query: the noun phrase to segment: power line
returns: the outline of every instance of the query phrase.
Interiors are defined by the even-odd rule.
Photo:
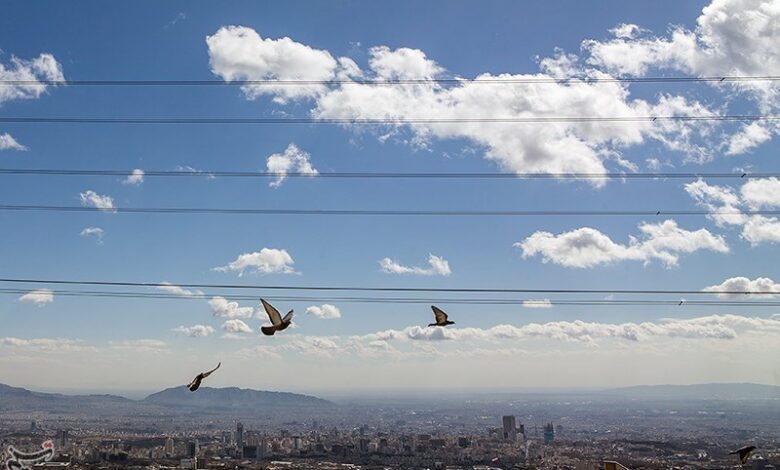
[[[385,124],[442,124],[465,123],[514,123],[518,124],[539,123],[617,122],[627,122],[684,121],[732,121],[747,122],[780,120],[780,115],[703,115],[699,116],[615,116],[609,117],[587,116],[530,116],[526,117],[472,118],[332,118],[295,117],[291,118],[190,118],[141,117],[137,118],[126,117],[116,118],[84,117],[33,117],[11,116],[0,117],[0,123],[39,123],[80,124],[257,124],[261,125],[272,124],[345,124],[362,125]]]
[[[512,78],[500,77],[471,79],[467,78],[431,78],[409,79],[360,79],[338,80],[274,79],[238,80],[227,81],[211,79],[207,80],[158,79],[146,80],[129,79],[106,80],[0,80],[0,86],[30,86],[34,85],[61,86],[278,86],[299,86],[322,85],[328,86],[345,85],[380,85],[384,86],[403,85],[458,84],[484,84],[488,85],[507,84],[549,84],[590,83],[719,83],[780,81],[780,76],[734,76],[670,77],[599,77],[577,76],[560,78],[550,77],[516,77]]]
[[[388,216],[392,217],[403,216],[472,217],[507,217],[570,216],[612,216],[625,217],[638,216],[647,217],[670,216],[713,216],[762,215],[775,216],[780,215],[780,210],[725,211],[673,210],[510,210],[411,210],[337,209],[273,209],[251,208],[213,208],[130,207],[105,208],[77,206],[31,205],[0,205],[0,211],[26,212],[31,211],[60,212],[91,212],[169,214],[270,215],[346,216]]]
[[[332,172],[328,173],[280,172],[265,172],[214,170],[144,170],[144,177],[204,177],[275,178],[284,177],[297,178],[392,179],[691,179],[695,178],[712,179],[742,179],[780,177],[780,173],[717,172],[713,173],[680,172],[664,173],[659,172],[641,173],[492,173],[466,172],[461,173],[429,172],[406,173],[400,172]],[[97,176],[124,177],[133,175],[135,170],[83,169],[60,169],[0,168],[0,175],[49,176]]]
[[[437,304],[507,305],[556,306],[711,306],[738,307],[779,307],[780,301],[711,300],[660,300],[638,299],[625,300],[613,299],[532,299],[488,298],[394,297],[285,296],[264,295],[265,300],[285,302],[306,302],[371,303],[404,304]],[[221,292],[200,293],[187,295],[169,293],[143,292],[64,290],[51,290],[52,294],[57,296],[78,297],[183,300],[202,300],[218,296],[229,298],[233,301],[258,301],[260,295],[238,295]],[[29,293],[29,289],[16,289],[0,288],[0,294],[15,295],[23,295]]]
[[[432,288],[410,287],[378,287],[356,286],[315,286],[269,285],[220,284],[196,283],[176,283],[178,284],[147,282],[76,280],[21,278],[0,278],[0,283],[21,284],[77,285],[83,286],[169,288],[173,286],[188,289],[240,289],[294,291],[349,291],[372,292],[427,292],[450,293],[525,293],[548,294],[621,294],[636,295],[640,294],[655,295],[771,295],[780,295],[778,291],[747,291],[725,290],[714,291],[661,289],[611,289],[513,288]]]

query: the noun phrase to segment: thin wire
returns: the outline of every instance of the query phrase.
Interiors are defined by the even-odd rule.
[[[115,281],[74,280],[52,279],[18,278],[0,278],[0,283],[28,284],[69,285],[96,286],[170,288],[172,285],[188,289],[243,289],[266,290],[301,291],[350,291],[373,292],[420,292],[475,293],[526,293],[549,294],[643,294],[654,295],[658,294],[681,295],[778,295],[780,292],[772,291],[747,291],[725,290],[714,291],[659,289],[559,289],[515,288],[431,288],[409,287],[377,287],[355,286],[314,286],[268,285],[218,284],[198,283],[167,283]]]
[[[780,173],[749,173],[745,172],[699,173],[690,172],[666,173],[444,173],[358,172],[305,173],[301,172],[264,172],[212,170],[144,170],[144,177],[233,177],[256,178],[277,178],[281,177],[298,178],[354,178],[359,179],[382,178],[393,179],[397,178],[418,179],[683,179],[702,178],[706,179],[727,178],[743,179],[758,178],[780,177]],[[102,176],[121,177],[133,175],[135,170],[83,169],[60,169],[0,168],[0,175],[61,176]]]
[[[11,116],[0,117],[0,123],[50,123],[73,124],[327,124],[346,124],[361,125],[384,124],[436,124],[459,123],[546,123],[581,122],[631,122],[680,121],[734,121],[747,122],[780,120],[780,115],[704,115],[702,116],[644,116],[622,117],[618,116],[608,117],[587,116],[553,117],[533,116],[523,117],[483,118],[313,118],[300,117],[296,118],[147,118],[49,117],[33,117]]]
[[[672,77],[597,77],[577,76],[561,78],[547,77],[501,78],[432,78],[387,80],[383,79],[319,80],[296,80],[274,79],[242,80],[225,81],[212,79],[208,80],[68,80],[0,80],[0,86],[23,86],[38,85],[61,86],[252,86],[275,85],[294,86],[325,85],[383,85],[478,84],[559,84],[575,82],[592,83],[692,83],[778,81],[780,76],[734,76]]]
[[[332,209],[268,209],[246,208],[202,208],[128,207],[102,208],[78,206],[28,205],[0,205],[0,211],[13,211],[18,212],[35,211],[58,212],[98,212],[121,213],[170,214],[269,215],[349,216],[393,216],[482,217],[526,217],[549,216],[616,216],[620,217],[641,216],[645,217],[656,216],[717,216],[762,215],[775,216],[780,215],[780,210],[724,211],[670,210],[626,210],[622,211],[570,210],[491,210],[487,211],[469,210],[378,210],[368,209],[364,210]]]
[[[685,305],[696,306],[758,307],[779,307],[780,302],[776,301],[676,300],[659,300],[637,299],[629,300],[607,299],[538,299],[444,298],[372,297],[273,296],[263,296],[266,300],[290,302],[332,302],[347,303],[436,304],[510,305],[553,306],[681,306]],[[188,300],[202,300],[215,296],[227,297],[235,301],[258,301],[260,295],[235,295],[227,293],[200,293],[189,295],[166,293],[152,293],[136,292],[52,290],[51,294],[59,296],[79,297]],[[29,289],[16,289],[0,288],[0,294],[15,295],[23,295],[29,293]]]

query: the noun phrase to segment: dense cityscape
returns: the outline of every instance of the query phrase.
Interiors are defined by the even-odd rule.
[[[442,402],[427,398],[398,400],[390,406],[375,399],[341,399],[323,409],[275,411],[259,409],[217,411],[211,408],[173,410],[157,409],[134,415],[120,413],[94,418],[85,413],[64,409],[59,413],[1,412],[3,449],[11,445],[28,453],[40,450],[43,443],[51,439],[56,456],[35,468],[222,469],[316,468],[321,469],[391,468],[408,469],[598,469],[613,461],[632,469],[667,469],[732,468],[740,461],[728,453],[748,442],[758,448],[744,468],[773,469],[780,461],[780,418],[776,400],[641,400],[594,394],[449,397]]]

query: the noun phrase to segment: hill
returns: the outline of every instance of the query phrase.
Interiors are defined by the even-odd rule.
[[[746,383],[711,383],[709,384],[679,385],[647,385],[619,388],[608,390],[607,393],[614,394],[636,399],[659,399],[666,400],[683,399],[687,400],[696,399],[745,400],[780,400],[780,386]]]

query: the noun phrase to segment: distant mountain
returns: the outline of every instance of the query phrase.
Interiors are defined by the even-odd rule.
[[[0,412],[6,411],[41,412],[67,414],[87,411],[97,415],[112,415],[176,413],[185,413],[200,412],[215,413],[230,411],[252,414],[267,413],[271,411],[324,409],[336,407],[332,402],[311,396],[282,392],[273,392],[234,388],[215,388],[203,387],[196,393],[191,392],[184,386],[167,389],[149,396],[142,400],[134,400],[112,395],[70,395],[36,392],[21,388],[0,384]]]
[[[0,384],[0,410],[27,411],[36,411],[43,410],[51,412],[65,412],[89,408],[96,409],[112,409],[118,411],[134,404],[132,400],[121,397],[110,395],[65,395],[54,393],[48,393],[36,392],[21,388]]]
[[[218,388],[202,387],[195,393],[191,392],[184,386],[167,389],[148,396],[141,402],[169,407],[178,407],[220,409],[243,408],[273,408],[306,407],[310,408],[317,407],[330,407],[335,405],[331,402],[312,396],[283,392],[260,391],[256,390],[231,387],[227,388]]]
[[[745,383],[711,383],[709,384],[679,385],[651,385],[617,388],[606,391],[606,393],[614,394],[637,399],[702,399],[739,400],[780,400],[780,386]]]

